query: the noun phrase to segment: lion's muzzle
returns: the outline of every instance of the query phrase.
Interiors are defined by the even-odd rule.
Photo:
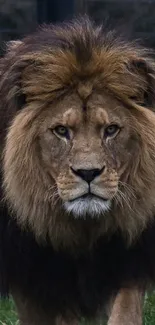
[[[110,178],[110,174],[105,176],[105,165],[101,168],[83,169],[75,169],[71,167],[69,173],[71,178],[68,182],[68,175],[61,177],[58,187],[59,194],[64,202],[65,209],[76,217],[83,217],[87,215],[91,215],[91,217],[94,217],[102,215],[108,210],[110,209],[112,200],[117,191],[118,185],[118,181],[117,177]]]

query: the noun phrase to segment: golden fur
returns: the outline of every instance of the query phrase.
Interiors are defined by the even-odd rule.
[[[10,109],[12,117],[4,146],[4,156],[3,163],[5,196],[11,208],[16,214],[19,224],[23,227],[29,226],[33,231],[37,240],[45,241],[48,236],[55,248],[62,244],[67,247],[82,246],[91,246],[99,236],[120,230],[128,244],[132,243],[141,233],[151,221],[155,212],[155,116],[153,110],[153,98],[155,70],[155,64],[146,51],[131,43],[125,43],[98,28],[94,27],[89,21],[75,21],[69,28],[53,27],[45,28],[40,33],[47,34],[51,33],[54,37],[59,37],[70,44],[70,47],[50,45],[50,40],[45,47],[41,34],[35,42],[36,47],[32,45],[35,38],[27,39],[13,47],[12,52],[7,54],[2,61],[1,89],[4,103]],[[96,185],[100,196],[106,195],[112,202],[112,208],[97,218],[86,215],[85,218],[77,218],[65,211],[64,202],[73,198],[75,191],[75,196],[85,190],[81,181],[71,170],[71,165],[77,168],[105,168]],[[121,132],[113,139],[108,142],[101,143],[98,128],[103,129],[107,124],[116,122],[121,123]],[[74,132],[70,142],[62,140],[53,134],[50,129],[60,124],[69,126]],[[25,98],[24,105],[20,111],[16,106],[19,95]],[[88,236],[83,237],[83,228]]]

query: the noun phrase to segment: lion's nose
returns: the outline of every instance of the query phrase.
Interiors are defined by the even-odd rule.
[[[85,181],[88,183],[92,182],[94,179],[102,173],[105,167],[104,167],[100,169],[99,168],[91,169],[80,169],[74,170],[76,169],[71,168],[74,173],[75,174],[80,177]]]

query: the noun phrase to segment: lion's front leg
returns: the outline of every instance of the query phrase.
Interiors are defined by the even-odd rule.
[[[108,325],[142,325],[142,312],[143,302],[144,292],[134,288],[135,289],[121,289],[114,300],[111,310],[110,316],[109,318]]]
[[[19,320],[19,324],[22,325],[78,325],[78,321],[73,317],[69,316],[67,320],[64,320],[62,316],[56,316],[56,314],[52,312],[51,307],[45,309],[41,309],[41,307],[37,305],[37,303],[32,302],[32,301],[24,296],[19,292],[12,290],[12,295],[15,302],[16,307],[18,314]]]

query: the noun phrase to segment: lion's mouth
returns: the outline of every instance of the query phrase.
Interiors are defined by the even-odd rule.
[[[73,202],[79,199],[83,200],[87,199],[85,200],[89,200],[91,201],[95,199],[97,199],[101,200],[105,202],[109,201],[108,200],[107,198],[104,198],[100,196],[90,193],[86,193],[86,194],[79,196],[73,199],[69,200],[69,202]]]
[[[97,217],[97,218],[101,215],[105,214],[111,207],[111,201],[107,199],[105,199],[101,197],[91,193],[87,193],[87,194],[82,195],[73,199],[69,201],[64,203],[65,209],[66,209],[68,213],[72,213],[72,214],[75,218],[89,216],[92,218]]]

